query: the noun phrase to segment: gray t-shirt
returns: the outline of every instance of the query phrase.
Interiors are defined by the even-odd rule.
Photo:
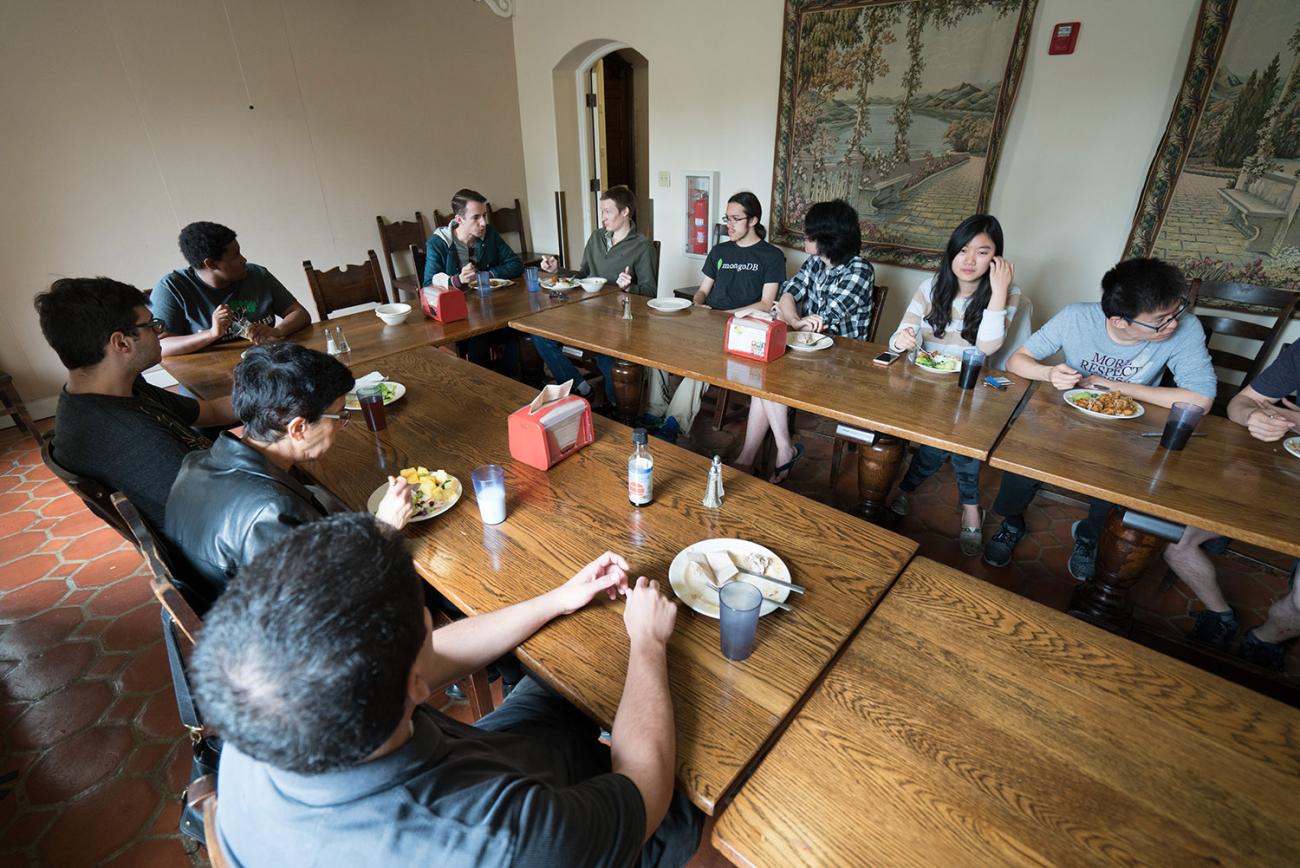
[[[290,292],[266,269],[254,264],[248,264],[245,278],[220,289],[212,288],[200,278],[192,267],[171,272],[160,279],[151,293],[149,304],[154,316],[165,322],[165,331],[174,335],[191,335],[211,327],[213,311],[223,303],[229,305],[232,313],[232,329],[234,321],[242,318],[249,323],[261,322],[274,326],[276,316],[285,316],[296,300]],[[236,336],[229,331],[219,341],[233,340]]]
[[[781,250],[763,239],[755,244],[743,247],[731,240],[715,246],[709,253],[702,269],[703,275],[715,280],[707,298],[707,305],[714,309],[729,310],[757,303],[761,300],[763,286],[769,283],[780,285],[785,279],[785,256]]]
[[[628,777],[608,771],[608,752],[586,751],[563,731],[491,732],[457,722],[422,705],[413,713],[413,738],[393,753],[348,769],[313,776],[283,771],[245,755],[229,740],[224,744],[219,772],[219,827],[225,848],[238,866],[329,866],[390,865],[477,868],[481,866],[627,866],[635,863],[642,844],[646,810],[639,790]]]
[[[1213,398],[1216,392],[1217,380],[1206,346],[1204,332],[1195,316],[1185,313],[1173,335],[1164,341],[1141,341],[1135,344],[1118,344],[1111,339],[1106,329],[1106,317],[1099,303],[1077,303],[1068,306],[1055,315],[1024,344],[1025,352],[1041,362],[1060,350],[1064,353],[1065,363],[1085,376],[1097,375],[1107,379],[1141,385],[1157,385],[1166,367],[1171,371],[1177,386]]]
[[[62,466],[75,473],[95,479],[113,490],[122,491],[155,531],[163,532],[165,507],[171,487],[187,453],[209,448],[210,440],[190,428],[200,414],[198,401],[150,385],[141,378],[136,378],[131,397],[61,392],[56,412],[54,458]]]

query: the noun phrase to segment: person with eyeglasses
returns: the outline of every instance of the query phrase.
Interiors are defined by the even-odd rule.
[[[1028,379],[1042,381],[1059,390],[1089,388],[1119,391],[1142,403],[1166,407],[1180,401],[1211,409],[1216,392],[1217,380],[1198,319],[1183,315],[1188,306],[1188,285],[1179,269],[1158,259],[1136,258],[1122,261],[1103,276],[1101,302],[1072,303],[1054,316],[1007,360],[1008,371]],[[1026,532],[1024,514],[1042,483],[1008,472],[1003,477],[993,509],[1004,518],[984,549],[984,561],[994,566],[1005,566]],[[1093,499],[1087,518],[1072,525],[1074,545],[1068,564],[1070,575],[1082,582],[1093,576],[1097,542],[1112,504]],[[1174,386],[1159,385],[1166,368],[1173,374]],[[1064,360],[1053,365],[1040,361],[1061,353]]]
[[[693,298],[695,306],[730,312],[750,308],[768,311],[776,301],[777,293],[786,275],[786,261],[782,250],[766,241],[766,229],[761,223],[762,205],[752,192],[742,191],[728,199],[723,217],[729,239],[716,245],[709,251],[701,270],[703,279]],[[707,386],[699,380],[683,379],[673,387],[670,375],[652,368],[647,383],[648,411],[650,416],[675,419],[681,434],[689,434],[700,407],[700,399]]]
[[[109,489],[123,492],[154,530],[163,530],[165,501],[184,457],[192,451],[207,448],[211,442],[193,428],[222,426],[235,423],[230,399],[199,401],[150,385],[141,374],[161,361],[160,333],[164,324],[152,317],[145,294],[139,288],[105,277],[59,279],[34,299],[42,334],[67,370],[67,382],[60,394],[55,417],[53,452],[55,461],[68,471],[96,480]]]
[[[192,573],[207,585],[203,590],[214,600],[239,570],[261,551],[273,546],[294,528],[345,508],[322,491],[310,489],[294,471],[299,464],[322,457],[334,444],[338,431],[351,420],[344,400],[355,384],[351,371],[336,358],[288,341],[252,347],[234,370],[232,405],[243,425],[242,437],[224,431],[209,449],[186,455],[167,500],[165,534]],[[395,528],[402,529],[411,517],[411,485],[400,478],[389,476],[389,489],[379,504],[376,517]]]

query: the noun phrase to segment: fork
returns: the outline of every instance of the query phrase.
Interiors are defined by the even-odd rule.
[[[762,601],[770,603],[777,608],[787,612],[793,612],[793,608],[784,602],[770,599],[764,596]],[[714,581],[706,580],[706,585],[719,594],[721,589]]]

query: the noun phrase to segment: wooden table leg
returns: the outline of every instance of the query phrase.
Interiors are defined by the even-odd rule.
[[[536,350],[535,346],[528,336],[516,334],[514,339],[518,341],[520,365],[520,375],[524,382],[539,387],[546,382],[546,373],[541,359]]]
[[[1158,537],[1123,525],[1124,511],[1116,506],[1109,514],[1097,547],[1094,576],[1077,588],[1072,597],[1067,612],[1072,615],[1109,631],[1123,635],[1128,633],[1132,625],[1132,603],[1128,594],[1146,569],[1151,558],[1162,541]]]
[[[616,361],[612,373],[617,419],[625,424],[631,424],[639,417],[643,393],[644,370],[642,366],[622,359]]]
[[[863,516],[872,520],[881,513],[898,475],[905,450],[903,440],[878,434],[871,444],[860,444],[858,451],[858,492]]]

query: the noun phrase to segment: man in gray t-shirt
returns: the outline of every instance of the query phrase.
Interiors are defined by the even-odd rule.
[[[1102,302],[1072,304],[1057,314],[1008,359],[1007,369],[1020,376],[1049,383],[1056,389],[1089,388],[1120,390],[1141,402],[1166,407],[1180,401],[1211,409],[1218,384],[1199,321],[1186,312],[1188,295],[1185,280],[1176,267],[1155,259],[1131,259],[1119,263],[1102,277]],[[984,548],[984,560],[996,567],[1009,563],[1015,546],[1026,532],[1023,514],[1042,483],[1014,474],[1005,474],[993,508],[1004,520]],[[1087,519],[1073,524],[1075,546],[1068,565],[1070,574],[1080,581],[1093,577],[1096,545],[1112,504],[1093,500]],[[1174,387],[1158,386],[1166,368],[1173,374]],[[1042,363],[1059,352],[1065,360],[1054,365]]]
[[[190,267],[173,271],[159,279],[148,302],[154,315],[165,323],[161,343],[163,357],[195,352],[217,343],[246,338],[256,343],[282,339],[310,324],[310,315],[272,274],[261,266],[249,264],[243,256],[235,233],[224,225],[197,221],[186,226],[179,235],[179,246]]]
[[[208,612],[190,667],[203,719],[223,735],[216,832],[233,863],[245,866],[473,866],[542,865],[571,866],[685,865],[698,846],[703,817],[673,788],[675,741],[666,659],[676,608],[644,576],[629,586],[626,560],[608,551],[548,593],[436,629],[422,603],[422,583],[402,536],[363,512],[332,515],[293,530],[245,567]],[[599,595],[626,594],[623,618],[629,638],[626,683],[613,724],[612,749],[598,742],[599,727],[534,680],[526,677],[498,709],[467,727],[424,705],[433,692],[511,651],[550,621],[579,611]]]

